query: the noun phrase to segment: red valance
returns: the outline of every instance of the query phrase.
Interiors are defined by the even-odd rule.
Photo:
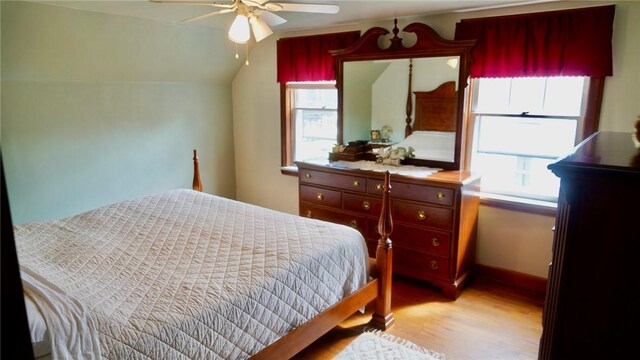
[[[578,76],[601,77],[612,75],[612,40],[615,5],[488,18],[464,19],[456,25],[455,40],[477,39],[476,45],[471,52],[472,57],[471,76],[476,78],[481,77],[567,76]]]
[[[314,81],[330,81],[336,79],[334,63],[334,59],[328,50],[334,50],[348,47],[357,42],[360,36],[360,31],[345,32],[298,37],[282,38],[277,41],[277,81],[281,83],[291,82]]]

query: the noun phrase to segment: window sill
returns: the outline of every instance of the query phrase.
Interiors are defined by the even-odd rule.
[[[555,217],[557,212],[557,203],[530,199],[526,199],[509,196],[486,193],[481,193],[480,196],[481,197],[480,202],[482,205],[504,209],[548,216]]]
[[[293,165],[289,166],[282,166],[281,168],[281,172],[283,175],[298,176],[298,170],[297,166]]]

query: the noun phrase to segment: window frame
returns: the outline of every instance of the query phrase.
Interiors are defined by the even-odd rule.
[[[586,77],[586,83],[584,91],[583,115],[578,118],[575,143],[576,146],[592,134],[598,131],[605,81],[605,77]],[[543,201],[499,194],[481,192],[481,204],[506,209],[546,215],[555,215],[557,205],[557,201]],[[476,123],[476,116],[488,114],[472,112],[475,107],[474,102],[477,98],[476,94],[478,90],[479,83],[477,78],[470,78],[469,91],[465,107],[466,136],[464,140],[465,146],[465,155],[464,170],[470,170],[473,153]],[[545,117],[537,115],[538,119]]]
[[[295,128],[294,119],[292,111],[293,97],[294,90],[299,89],[332,89],[336,90],[336,82],[307,82],[305,83],[280,83],[280,103],[281,125],[281,173],[287,175],[293,175],[297,176],[298,172],[294,163],[295,145]],[[340,127],[339,121],[336,127]],[[340,111],[336,108],[336,112]]]

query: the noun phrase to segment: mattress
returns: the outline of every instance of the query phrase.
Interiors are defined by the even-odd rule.
[[[15,226],[16,243],[25,292],[43,314],[50,338],[52,358],[158,359],[241,359],[249,357],[364,285],[367,280],[367,249],[361,234],[349,227],[296,216],[189,190],[174,190],[165,193],[110,205],[61,220]]]

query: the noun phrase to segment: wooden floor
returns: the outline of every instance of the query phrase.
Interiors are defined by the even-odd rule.
[[[478,278],[465,287],[460,297],[455,301],[442,297],[438,290],[422,283],[397,277],[393,281],[393,291],[392,306],[397,322],[387,333],[401,337],[431,350],[444,353],[447,360],[468,359],[514,360],[519,359],[537,359],[539,341],[542,330],[541,324],[543,300],[541,295],[530,293],[489,280]],[[295,359],[331,359],[350,343],[362,330],[370,318],[371,310],[367,309],[366,314],[357,314],[348,319],[295,357]]]

